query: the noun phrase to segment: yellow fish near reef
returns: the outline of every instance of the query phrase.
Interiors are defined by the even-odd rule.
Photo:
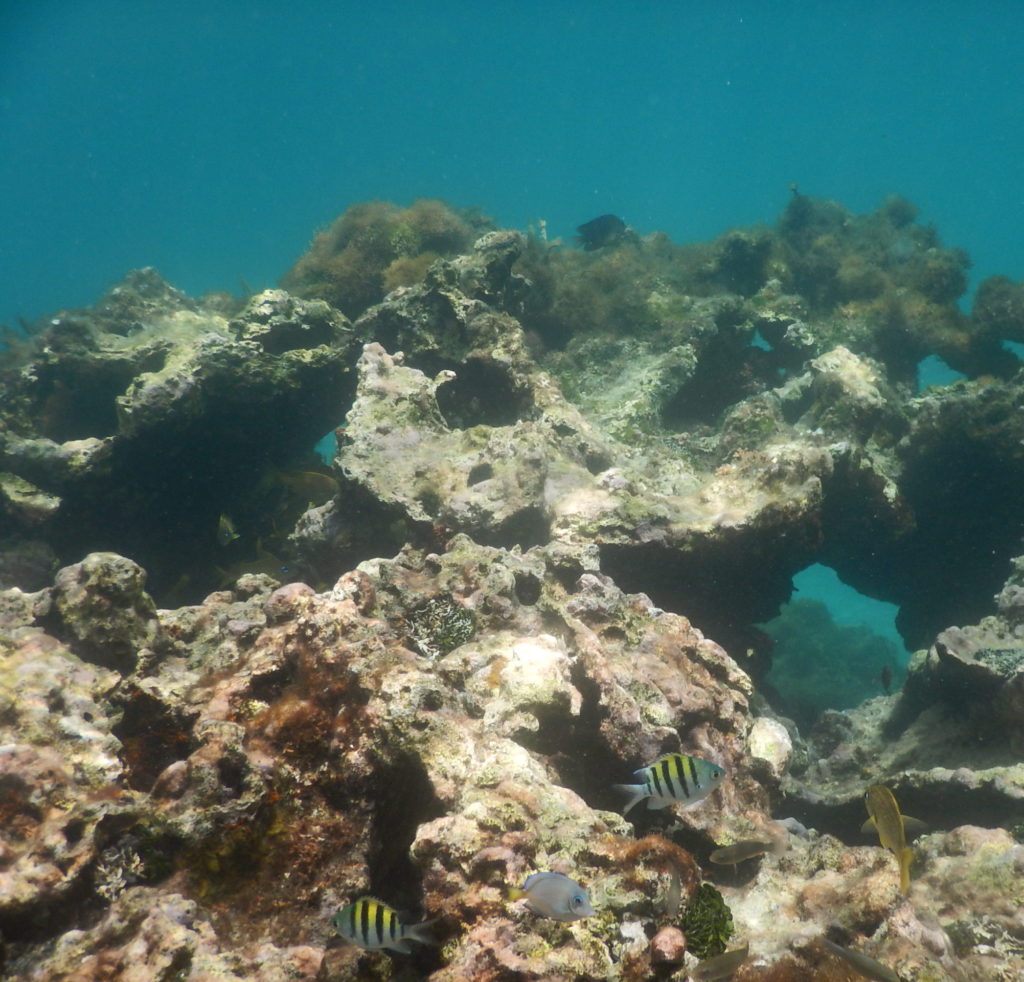
[[[432,921],[413,924],[405,924],[395,910],[375,898],[363,897],[340,909],[332,919],[333,925],[344,938],[364,949],[390,949],[404,953],[410,953],[411,949],[407,943],[409,939],[428,944],[435,942],[426,929]]]
[[[882,847],[893,853],[899,863],[901,892],[905,895],[909,891],[910,868],[913,858],[913,850],[907,846],[905,823],[892,791],[883,785],[873,785],[865,792],[865,804],[870,817],[861,830],[868,831],[873,827],[877,833]]]

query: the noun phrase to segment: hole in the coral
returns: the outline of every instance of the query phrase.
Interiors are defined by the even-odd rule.
[[[455,366],[456,377],[437,389],[437,404],[449,426],[458,429],[468,429],[476,425],[503,426],[511,425],[528,413],[532,407],[532,399],[528,391],[515,384],[503,366],[487,361],[473,359]]]
[[[467,481],[468,485],[472,486],[492,478],[494,474],[492,465],[486,462],[482,462],[472,467],[468,475]]]
[[[540,599],[542,588],[541,581],[534,573],[515,573],[515,590],[518,601],[525,606],[532,606]]]
[[[766,677],[775,709],[796,722],[805,733],[826,710],[852,708],[867,699],[899,689],[910,657],[896,628],[895,619],[898,609],[895,605],[866,596],[841,581],[832,569],[817,563],[798,574],[793,581],[798,596],[783,606],[778,616],[761,626],[772,642],[772,666]]]
[[[929,355],[917,364],[918,391],[922,392],[926,389],[933,386],[945,386],[966,378],[964,374],[953,369],[941,358],[936,355]]]

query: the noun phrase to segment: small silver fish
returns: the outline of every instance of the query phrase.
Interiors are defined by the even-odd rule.
[[[432,921],[413,924],[405,924],[395,910],[373,897],[363,897],[340,909],[331,920],[340,935],[363,949],[389,949],[408,954],[412,950],[407,943],[409,939],[429,944],[435,943],[426,929]]]
[[[689,973],[692,980],[701,980],[701,982],[711,982],[727,978],[734,974],[743,962],[747,959],[750,950],[746,945],[742,948],[731,950],[717,956],[700,961]]]
[[[536,914],[556,920],[567,922],[595,915],[586,890],[568,876],[554,872],[538,872],[530,875],[525,881],[522,888],[509,888],[506,893],[511,900],[525,899],[527,906]]]
[[[878,982],[900,982],[899,977],[895,971],[872,958],[862,953],[838,945],[823,937],[822,941],[830,951],[848,964],[859,974],[868,979]]]
[[[641,784],[615,785],[616,790],[629,794],[631,798],[624,808],[624,814],[645,798],[649,799],[648,809],[660,809],[678,801],[688,807],[703,799],[718,786],[725,774],[724,769],[703,759],[678,753],[671,753],[662,756],[652,764],[634,772],[634,776],[643,780]]]

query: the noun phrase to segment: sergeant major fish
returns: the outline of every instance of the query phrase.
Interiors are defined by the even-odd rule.
[[[572,879],[558,872],[538,872],[530,875],[525,881],[522,888],[508,888],[507,893],[510,900],[525,899],[527,905],[534,913],[559,921],[568,922],[595,915],[595,911],[591,905],[587,891]]]
[[[678,753],[671,753],[662,756],[652,764],[634,772],[634,776],[641,779],[643,783],[615,785],[616,789],[632,796],[624,808],[624,814],[645,798],[649,799],[648,809],[661,809],[675,802],[682,802],[686,808],[700,801],[718,786],[725,774],[725,769],[702,759]]]
[[[435,942],[426,929],[432,921],[413,924],[405,924],[395,910],[373,897],[363,897],[340,909],[331,920],[340,935],[363,949],[391,949],[405,954],[412,953],[407,940],[430,944]]]

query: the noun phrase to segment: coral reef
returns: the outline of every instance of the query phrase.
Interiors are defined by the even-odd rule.
[[[274,289],[246,299],[185,297],[149,269],[131,274],[91,309],[61,312],[10,349],[0,364],[0,911],[0,973],[20,979],[580,980],[684,978],[700,958],[748,945],[738,981],[851,978],[823,937],[876,959],[908,980],[1016,980],[1024,970],[1021,911],[1024,715],[1023,374],[1004,342],[1021,340],[1021,286],[999,278],[982,284],[969,315],[959,308],[968,263],[897,197],[864,216],[794,192],[776,226],[733,230],[711,243],[678,247],[662,235],[612,234],[581,250],[503,229],[434,201],[358,204],[336,221]],[[900,690],[845,708],[804,700],[795,682],[767,673],[773,654],[764,626],[790,597],[793,573],[822,561],[858,589],[900,605],[899,628],[916,653]],[[725,780],[695,807],[623,811],[615,783],[674,750],[724,767]],[[404,955],[347,945],[330,924],[337,909],[367,894],[430,926],[436,942]],[[931,831],[916,840],[906,897],[893,856],[860,831],[867,786],[882,783]],[[595,915],[569,923],[544,918],[507,899],[506,889],[545,869],[569,875],[587,890]],[[816,668],[839,681],[879,672],[861,642],[840,631],[815,649]],[[967,378],[917,393],[917,363],[936,354]],[[734,868],[709,862],[715,849],[754,838],[774,846]],[[313,445],[333,431],[338,449],[329,469],[314,458]]]

